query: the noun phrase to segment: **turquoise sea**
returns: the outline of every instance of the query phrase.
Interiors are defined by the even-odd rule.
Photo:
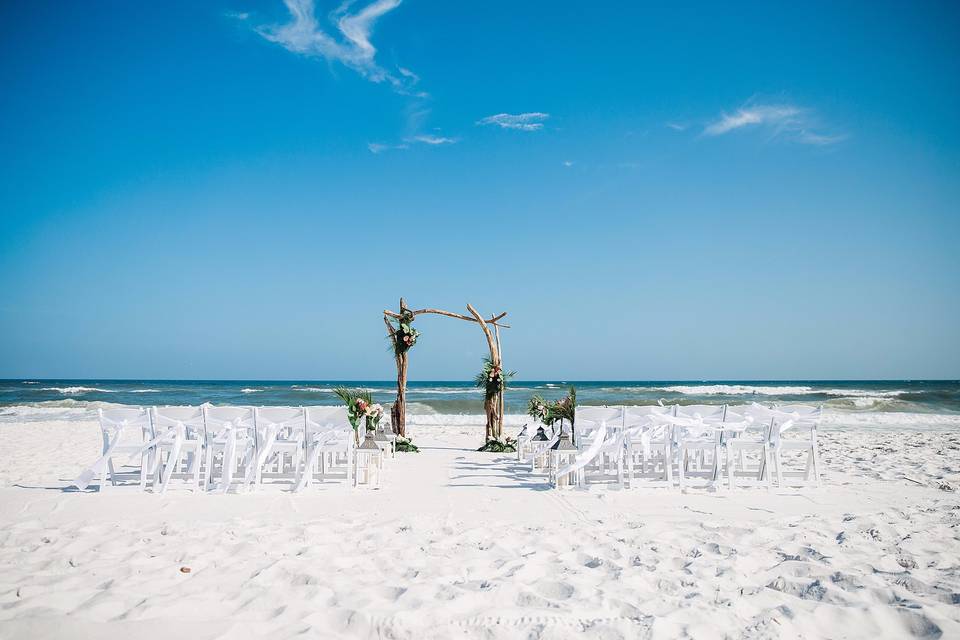
[[[696,404],[702,403],[737,404],[753,402],[822,404],[825,408],[856,412],[898,412],[940,414],[960,414],[960,381],[744,381],[514,381],[505,396],[507,413],[522,413],[531,394],[539,394],[549,399],[562,396],[570,385],[576,386],[580,404],[605,405],[667,403]],[[338,402],[332,391],[338,384],[369,389],[379,403],[390,404],[395,396],[395,382],[389,381],[348,380],[340,381],[275,381],[257,380],[235,381],[157,380],[56,380],[23,379],[0,381],[0,407],[80,407],[102,403],[135,405],[224,404],[287,405],[334,404]],[[408,384],[409,412],[415,414],[477,414],[482,412],[482,392],[469,382],[445,381],[419,381]]]

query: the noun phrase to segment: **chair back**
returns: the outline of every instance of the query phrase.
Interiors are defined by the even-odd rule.
[[[663,434],[669,431],[669,423],[661,420],[656,420],[652,416],[675,416],[677,405],[640,405],[624,407],[624,415],[623,426],[625,430],[629,430],[629,436],[632,440],[636,440],[638,435],[645,433]]]
[[[325,441],[330,444],[338,443],[349,444],[353,443],[353,428],[349,421],[347,408],[343,406],[309,406],[304,408],[305,412],[305,420],[308,437],[314,437],[321,434],[327,434]]]
[[[149,410],[142,407],[118,407],[114,408],[99,409],[98,414],[103,442],[103,453],[107,452],[111,445],[124,444],[140,444],[151,441],[154,436],[154,429]]]
[[[650,422],[650,416],[654,415],[667,416],[671,416],[675,415],[676,409],[676,405],[639,405],[637,406],[628,406],[624,407],[624,427],[628,428]]]
[[[702,421],[703,425],[688,425],[678,424],[679,428],[674,429],[674,437],[679,440],[684,438],[691,439],[715,439],[720,442],[721,436],[720,428],[726,412],[726,405],[687,405],[677,407],[675,417],[689,420]]]
[[[722,422],[726,411],[726,405],[682,405],[677,407],[675,415],[679,417],[700,419],[707,423]]]
[[[158,435],[182,426],[184,430],[184,437],[190,440],[199,440],[204,441],[206,437],[206,429],[202,407],[196,406],[161,406],[153,408],[153,414],[154,426]]]
[[[600,425],[605,423],[608,430],[623,428],[623,407],[577,407],[576,412],[574,415],[573,425],[578,435],[587,435],[598,429]]]
[[[816,431],[822,416],[822,406],[791,404],[787,405],[778,405],[773,408],[775,415],[771,432],[771,440],[776,443],[787,430],[807,430],[811,440],[816,439]]]
[[[255,411],[255,418],[259,434],[262,438],[264,429],[271,428],[275,429],[276,439],[282,441],[299,440],[305,431],[306,425],[305,410],[301,407],[269,406],[271,407],[258,407]]]
[[[727,406],[722,425],[724,429],[721,439],[732,438],[741,438],[753,441],[762,441],[768,438],[772,421],[769,415],[762,412],[754,411],[752,405],[740,405],[738,406]]]
[[[256,439],[256,423],[253,407],[222,406],[204,405],[203,409],[205,426],[208,437],[216,438],[225,435],[227,431],[232,430],[239,436],[244,436]]]

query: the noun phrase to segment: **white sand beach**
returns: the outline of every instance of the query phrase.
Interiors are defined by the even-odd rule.
[[[418,426],[411,432],[424,451],[388,461],[383,489],[369,492],[330,484],[296,495],[270,487],[249,495],[196,495],[173,487],[164,495],[143,494],[136,486],[111,488],[102,495],[65,490],[77,472],[99,454],[100,436],[96,422],[44,420],[0,423],[0,638],[290,638],[948,638],[960,635],[960,433],[952,429],[824,429],[821,433],[823,488],[729,490],[600,487],[564,492],[548,489],[543,477],[533,476],[510,455],[475,453],[483,431],[472,427]]]

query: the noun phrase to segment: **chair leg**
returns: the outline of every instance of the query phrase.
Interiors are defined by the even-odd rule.
[[[819,457],[816,442],[811,445],[811,451],[813,471],[815,483],[815,486],[819,488],[821,485]]]
[[[149,460],[148,453],[144,452],[141,456],[140,473],[140,485],[141,491],[146,491],[147,479]]]
[[[200,452],[198,451],[192,454],[193,468],[193,482],[194,486],[193,491],[195,493],[199,493],[201,489],[200,464]]]
[[[769,472],[769,457],[770,453],[767,444],[762,444],[762,456],[759,465],[757,478],[758,482],[765,482],[768,487],[771,486],[771,480]]]
[[[205,477],[205,486],[204,484],[205,491],[209,491],[213,476],[213,455],[212,446],[208,446],[206,450],[205,464],[206,468]]]
[[[627,448],[627,479],[628,485],[631,489],[634,483],[634,453],[632,448]]]
[[[663,455],[665,475],[668,485],[673,486],[673,475],[672,471],[673,463],[673,453],[672,448],[669,443],[664,446]]]
[[[775,472],[776,470],[778,488],[783,488],[784,484],[783,482],[782,465],[781,453],[779,449],[775,449],[774,456]]]
[[[109,470],[109,477],[111,485],[116,486],[117,484],[116,476],[116,472],[113,464],[112,457],[108,462],[107,466]]]
[[[303,451],[302,447],[298,447],[295,451],[293,456],[292,465],[292,471],[295,477],[299,472],[300,468],[303,461]]]
[[[713,462],[711,476],[711,482],[714,484],[719,484],[721,467],[720,456],[721,452],[719,446],[714,446],[713,451]]]
[[[681,445],[679,450],[678,465],[678,486],[682,489],[685,484],[685,469],[687,461],[687,452],[685,447]]]
[[[728,480],[728,486],[731,491],[735,489],[735,471],[734,464],[735,457],[728,444],[726,459]],[[739,453],[742,461],[743,454],[742,449]]]
[[[174,452],[172,449],[168,456],[166,465],[164,467],[162,475],[162,479],[159,491],[161,493],[165,493],[172,475],[177,472],[180,464],[180,452],[177,452],[176,457],[174,456]]]

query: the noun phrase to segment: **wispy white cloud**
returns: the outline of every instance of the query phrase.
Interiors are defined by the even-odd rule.
[[[454,138],[429,134],[418,134],[404,138],[402,143],[391,144],[391,143],[374,142],[368,143],[367,148],[371,153],[378,154],[387,151],[400,150],[409,149],[412,145],[421,144],[432,146],[437,146],[453,144],[459,142],[459,138]]]
[[[435,146],[439,145],[452,144],[458,142],[458,139],[454,138],[439,136],[428,134],[419,134],[421,135],[410,136],[407,140],[411,142],[415,142]]]
[[[225,17],[241,21],[246,21],[250,17],[250,13],[244,12],[226,11],[224,14]]]
[[[400,150],[408,148],[408,145],[404,144],[391,144],[370,142],[367,146],[369,151],[374,154],[378,154],[386,151],[395,150]]]
[[[568,168],[573,166],[574,164],[574,162],[570,160],[565,160],[567,161],[563,161],[563,166],[568,167]]]
[[[721,135],[747,126],[764,124],[776,127],[791,126],[799,122],[799,117],[802,112],[799,108],[789,105],[754,105],[741,108],[732,114],[724,114],[705,128],[704,133],[712,136]]]
[[[806,144],[821,146],[826,146],[838,143],[848,138],[847,134],[840,134],[830,135],[815,133],[807,130],[803,130],[797,134],[798,140]]]
[[[805,144],[824,146],[837,143],[847,137],[842,134],[829,134],[822,131],[816,115],[812,110],[789,104],[754,104],[745,105],[732,113],[725,113],[705,126],[703,133],[707,136],[718,136],[746,128],[757,128],[766,130],[772,138],[782,138]]]
[[[672,122],[668,122],[665,126],[673,130],[678,131],[685,131],[688,127],[688,125],[684,123]]]
[[[291,17],[289,23],[277,25],[263,25],[256,28],[256,32],[268,41],[275,43],[296,54],[339,62],[356,71],[366,78],[377,83],[385,82],[401,93],[413,93],[413,87],[419,80],[418,76],[408,69],[398,68],[394,73],[381,66],[376,59],[377,50],[370,39],[377,20],[400,5],[401,0],[375,0],[365,5],[357,11],[353,11],[354,0],[347,0],[327,16],[338,33],[335,37],[322,29],[315,13],[314,0],[284,0]],[[427,94],[415,93],[420,97]]]
[[[527,131],[535,131],[543,128],[545,120],[549,118],[549,114],[538,112],[527,112],[529,113],[513,114],[502,113],[486,117],[476,122],[477,125],[495,125],[507,129],[511,129]]]

